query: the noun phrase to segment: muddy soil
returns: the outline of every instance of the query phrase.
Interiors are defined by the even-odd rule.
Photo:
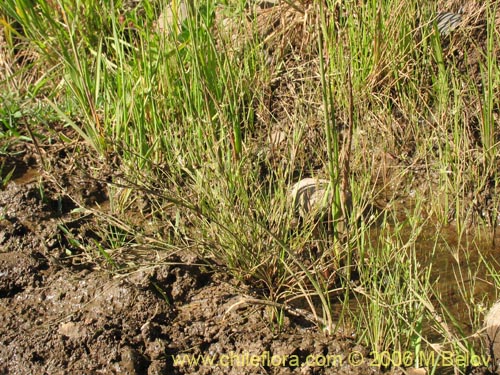
[[[255,300],[243,300],[253,292],[236,281],[199,266],[202,262],[194,256],[161,254],[151,250],[156,260],[154,266],[137,268],[137,272],[121,275],[107,271],[77,253],[63,228],[82,240],[94,236],[95,218],[74,211],[77,206],[73,198],[90,206],[106,203],[106,186],[77,167],[75,160],[82,161],[81,153],[77,159],[75,145],[44,148],[45,158],[52,165],[50,173],[41,172],[41,161],[34,147],[25,149],[4,161],[18,167],[13,179],[0,193],[1,220],[0,229],[0,374],[229,374],[326,374],[331,373],[356,374],[381,373],[380,369],[369,365],[369,360],[360,365],[350,365],[348,355],[354,351],[369,356],[366,350],[356,345],[355,337],[341,331],[329,336],[321,333],[309,320],[287,313],[280,329],[271,323],[272,308]],[[181,363],[185,355],[204,355],[216,362],[212,365]],[[318,364],[301,366],[309,355],[320,356]],[[330,366],[325,366],[321,361],[327,355],[336,355]],[[250,363],[250,354],[259,357]],[[102,176],[110,171],[100,170]]]

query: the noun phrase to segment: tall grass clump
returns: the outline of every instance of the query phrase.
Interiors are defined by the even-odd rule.
[[[387,216],[383,219],[382,228],[375,236],[367,232],[368,238],[363,242],[364,248],[360,251],[364,261],[359,264],[359,285],[354,291],[360,307],[360,311],[354,314],[354,319],[358,325],[362,340],[376,352],[392,351],[401,352],[410,351],[417,356],[424,340],[424,326],[429,323],[430,313],[427,309],[426,304],[431,304],[429,297],[432,290],[431,276],[432,268],[432,261],[427,266],[419,259],[417,241],[425,223],[408,221],[403,223],[391,223],[394,218]],[[431,252],[428,257],[433,257]]]
[[[494,228],[498,215],[497,204],[491,204],[490,197],[497,186],[498,176],[497,166],[498,162],[498,130],[491,120],[496,115],[498,104],[497,96],[492,93],[497,90],[498,68],[497,50],[493,47],[498,36],[496,30],[497,21],[494,15],[497,5],[486,1],[475,11],[484,17],[484,23],[479,26],[466,28],[443,46],[443,39],[436,34],[432,34],[433,55],[438,67],[433,74],[438,101],[442,103],[436,117],[437,123],[434,139],[442,138],[441,142],[435,142],[439,151],[438,168],[444,190],[443,196],[446,203],[444,207],[437,202],[435,207],[443,207],[446,218],[455,221],[460,234],[468,224],[482,222]],[[478,14],[469,14],[470,20]],[[459,59],[454,57],[458,53]]]
[[[342,153],[353,153],[351,185],[371,179],[363,165],[376,170],[376,161],[367,159],[361,152],[399,153],[400,160],[406,159],[411,165],[392,174],[392,184],[404,179],[403,189],[411,187],[408,182],[418,176],[417,167],[422,169],[427,180],[416,190],[406,190],[419,203],[419,209],[404,215],[410,224],[420,217],[438,218],[441,223],[456,222],[458,232],[463,234],[464,224],[478,219],[479,198],[471,200],[471,196],[484,196],[484,191],[496,186],[482,167],[480,160],[470,158],[471,153],[479,151],[471,139],[470,100],[478,99],[478,95],[463,95],[464,89],[473,94],[472,80],[463,75],[448,54],[450,47],[444,37],[437,34],[430,21],[424,24],[425,17],[431,20],[436,9],[409,7],[408,1],[374,8],[371,2],[360,8],[346,5],[339,22],[324,28],[329,68],[327,72],[329,84],[323,95],[327,141],[335,132],[328,132],[331,123],[337,124],[335,130],[346,127],[328,148],[329,160],[339,161],[340,148],[350,144],[349,136],[353,137],[353,150],[344,147]],[[382,226],[389,229],[376,234],[382,242],[369,243],[366,239],[369,231],[358,222],[351,223],[350,230],[354,241],[348,242],[349,254],[362,253],[356,268],[363,286],[353,291],[368,298],[361,304],[363,312],[360,319],[362,336],[376,351],[402,348],[413,350],[417,355],[427,339],[423,326],[434,326],[442,338],[457,345],[457,350],[467,353],[470,349],[441,318],[435,319],[441,301],[434,297],[431,269],[432,263],[425,269],[419,264],[416,246],[423,223],[413,225],[397,224],[402,216],[395,213],[391,220],[383,220]],[[362,191],[351,186],[354,211],[367,194],[377,195],[376,190],[367,189]],[[432,191],[430,204],[423,209],[421,192]],[[411,240],[404,240],[400,233],[409,233]],[[333,173],[333,181],[340,185],[340,178]],[[379,132],[388,135],[387,139],[381,139]],[[420,17],[420,24],[413,22]],[[364,135],[369,141],[361,140]],[[434,194],[437,185],[438,194]]]
[[[287,272],[281,262],[287,256],[280,243],[288,244],[289,210],[286,206],[288,184],[263,182],[244,140],[250,138],[253,126],[253,102],[259,94],[251,89],[257,67],[263,58],[254,47],[252,55],[244,57],[232,52],[213,36],[213,3],[195,3],[189,9],[190,15],[176,32],[157,34],[152,32],[153,19],[143,27],[133,18],[126,21],[133,23],[136,34],[130,38],[126,25],[109,3],[94,4],[99,11],[90,17],[88,9],[69,2],[61,2],[56,6],[46,3],[32,8],[10,2],[7,8],[10,15],[22,24],[26,37],[36,45],[48,61],[57,60],[68,91],[61,90],[51,101],[63,120],[74,128],[103,158],[116,153],[125,176],[111,183],[112,202],[119,207],[111,207],[119,215],[132,207],[140,194],[150,200],[151,212],[145,213],[157,219],[169,221],[180,214],[182,222],[191,229],[182,231],[191,245],[205,257],[246,281],[257,281],[271,299],[280,300]],[[73,101],[75,113],[66,113],[59,104],[65,100]],[[51,35],[51,45],[44,44],[43,35]],[[173,238],[172,241],[185,242],[186,238]],[[101,255],[107,250],[99,248]]]
[[[82,55],[82,45],[91,44],[100,52],[93,34],[89,30],[103,29],[102,17],[93,17],[90,10],[97,6],[97,2],[87,7],[80,6],[67,2],[61,3],[41,2],[33,6],[31,2],[23,2],[5,2],[3,8],[12,21],[10,28],[16,31],[17,37],[25,42],[27,47],[32,50],[35,57],[39,57],[41,61],[30,64],[35,68],[42,69],[43,65],[50,66],[53,71],[51,77],[56,80],[63,78],[77,103],[78,107],[85,119],[82,128],[75,126],[82,136],[96,148],[101,151],[104,146],[101,122],[97,109],[96,101],[99,94],[99,80],[94,80],[93,69],[99,70],[100,54],[93,59],[88,59],[89,55]],[[14,29],[14,25],[20,25],[19,30]],[[82,18],[88,21],[83,23]]]

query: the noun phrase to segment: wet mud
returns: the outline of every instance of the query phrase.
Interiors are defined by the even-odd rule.
[[[0,193],[1,220],[0,229],[0,374],[221,374],[356,374],[381,373],[380,369],[369,364],[353,365],[348,362],[348,354],[356,350],[368,356],[367,351],[356,345],[356,338],[349,333],[340,331],[327,336],[305,319],[286,314],[280,327],[273,323],[273,308],[252,298],[252,291],[229,277],[211,273],[201,260],[187,254],[167,255],[157,254],[155,264],[127,274],[116,274],[83,260],[66,235],[68,231],[81,240],[95,235],[96,220],[92,215],[77,213],[78,201],[91,205],[106,204],[106,185],[86,176],[85,170],[74,166],[75,153],[71,150],[60,150],[53,156],[51,171],[41,171],[41,160],[34,149],[25,151],[31,158],[25,163],[22,155],[8,160],[9,165],[20,165],[18,172]],[[213,363],[190,363],[185,361],[200,359],[200,355]],[[305,365],[309,355],[320,360]],[[325,362],[328,355],[332,356],[329,365]]]

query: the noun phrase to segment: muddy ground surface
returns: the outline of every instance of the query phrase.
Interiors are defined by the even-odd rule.
[[[145,264],[154,256],[155,266],[137,267],[135,272],[124,275],[110,272],[76,251],[65,231],[82,240],[95,237],[95,221],[92,215],[75,213],[77,205],[72,198],[91,206],[106,203],[106,185],[87,176],[75,162],[75,146],[64,147],[51,145],[44,148],[46,161],[52,165],[50,173],[41,172],[40,160],[33,146],[24,145],[5,160],[6,165],[17,166],[12,180],[0,193],[2,216],[0,228],[0,373],[7,374],[269,374],[356,374],[379,373],[380,369],[370,366],[368,361],[360,366],[348,364],[348,355],[354,351],[368,355],[366,350],[356,345],[355,336],[340,331],[330,336],[323,335],[310,321],[296,314],[286,314],[281,331],[271,324],[271,308],[248,298],[253,292],[228,277],[210,272],[195,256],[163,254],[153,249],[145,258]],[[216,361],[214,365],[182,365],[174,362],[175,355],[208,355]],[[320,366],[300,366],[310,355],[318,356]],[[328,355],[339,355],[332,366],[322,366],[322,357]],[[252,365],[243,367],[236,361],[248,361],[250,353],[261,357]]]

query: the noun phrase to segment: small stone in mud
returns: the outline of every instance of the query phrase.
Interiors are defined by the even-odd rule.
[[[332,197],[332,192],[328,190],[329,181],[323,179],[309,178],[305,178],[294,184],[289,194],[289,197],[292,202],[293,207],[300,217],[304,218],[304,219],[309,217],[320,218],[326,214],[331,203]]]
[[[80,339],[80,338],[85,336],[87,333],[86,329],[81,327],[80,324],[78,324],[74,322],[65,322],[67,323],[62,323],[59,327],[58,333],[62,335],[71,339]]]

